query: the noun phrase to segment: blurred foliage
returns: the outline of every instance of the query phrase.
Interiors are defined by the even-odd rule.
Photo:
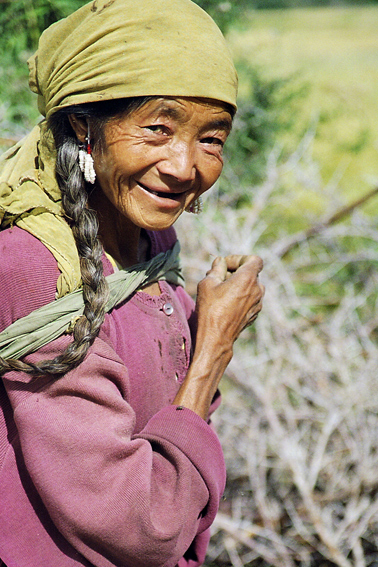
[[[378,23],[378,6],[347,7],[252,11],[248,15],[251,25],[249,30],[229,30],[228,41],[235,59],[245,58],[254,66],[258,65],[269,78],[288,77],[297,72],[299,79],[310,86],[305,96],[295,101],[296,119],[292,126],[278,132],[275,139],[288,151],[294,151],[301,139],[309,140],[306,133],[310,130],[315,130],[310,142],[314,160],[319,165],[313,174],[314,183],[319,176],[324,180],[324,187],[334,186],[332,200],[338,201],[341,195],[349,200],[354,200],[377,184],[378,176],[377,154],[378,104],[376,95],[378,84],[376,70],[378,54],[378,41],[376,31]],[[324,190],[311,197],[311,209],[321,215],[330,203],[324,199]],[[376,214],[378,210],[375,202],[370,204],[371,212]],[[297,183],[299,196],[302,191]]]
[[[253,8],[258,9],[271,9],[294,8],[318,7],[333,6],[363,5],[370,5],[377,4],[378,0],[253,0]]]
[[[87,2],[83,0],[0,0],[0,51],[2,63],[0,69],[0,112],[1,132],[0,145],[4,150],[12,140],[22,137],[34,124],[38,118],[38,112],[36,106],[36,96],[28,89],[28,75],[27,60],[37,48],[39,38],[43,30],[54,22],[66,16]]]
[[[37,46],[39,37],[42,31],[54,22],[68,15],[87,2],[81,0],[1,0],[0,23],[0,50],[16,58],[24,51],[34,51]]]
[[[238,111],[235,117],[232,131],[225,147],[225,165],[219,188],[220,195],[231,192],[229,205],[238,206],[252,203],[253,198],[250,188],[262,182],[265,177],[267,157],[277,141],[278,134],[292,129],[296,120],[297,112],[296,102],[307,93],[309,86],[293,75],[288,78],[266,78],[262,70],[243,61],[237,64],[240,81],[244,92],[243,96],[239,97],[238,106]],[[238,190],[234,191],[237,185]]]
[[[300,8],[320,6],[371,5],[378,4],[378,0],[239,0],[236,2],[213,0],[194,0],[212,16],[223,30],[230,25],[230,22],[234,22],[236,17],[239,17],[245,9],[269,9]]]
[[[246,10],[249,10],[255,8],[255,0],[238,0],[238,2],[213,0],[192,0],[197,4],[203,8],[206,12],[210,14],[222,31],[223,33],[227,33],[230,27],[237,25],[242,25],[243,21],[243,16]]]

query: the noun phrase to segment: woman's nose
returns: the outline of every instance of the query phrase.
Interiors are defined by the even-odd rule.
[[[177,142],[166,148],[167,152],[163,159],[159,162],[158,167],[161,174],[168,175],[175,178],[178,182],[184,182],[193,181],[196,175],[195,168],[195,149],[191,144],[184,142]]]

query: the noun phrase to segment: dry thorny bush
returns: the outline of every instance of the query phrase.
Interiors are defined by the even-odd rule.
[[[223,403],[214,420],[225,451],[228,479],[226,493],[214,525],[207,565],[212,566],[356,566],[378,565],[378,360],[376,295],[378,288],[378,224],[375,218],[355,209],[344,222],[317,224],[319,229],[299,237],[281,234],[269,245],[264,237],[267,227],[262,213],[282,198],[279,189],[283,176],[294,175],[296,183],[315,182],[313,166],[300,157],[280,165],[271,159],[266,183],[254,190],[254,206],[240,209],[222,205],[216,191],[207,199],[203,213],[197,218],[187,214],[182,218],[178,230],[183,249],[183,261],[189,288],[193,291],[215,255],[259,253],[265,262],[262,280],[266,288],[263,310],[253,328],[244,331],[238,341],[222,387]],[[339,274],[346,270],[351,274],[350,282],[333,286]],[[354,244],[345,247],[345,240]]]

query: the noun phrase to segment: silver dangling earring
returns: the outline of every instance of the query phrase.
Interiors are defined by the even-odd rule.
[[[86,139],[85,137],[86,142],[85,146],[81,146],[79,150],[79,166],[84,176],[84,180],[92,184],[95,184],[96,175],[94,167],[94,161],[92,155],[92,150],[90,140],[90,128],[88,122],[88,133]]]
[[[192,203],[190,205],[186,210],[187,212],[195,214],[199,214],[202,212],[203,208],[203,202],[201,196],[200,196]]]

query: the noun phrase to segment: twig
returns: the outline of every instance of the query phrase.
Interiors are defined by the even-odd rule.
[[[290,252],[300,244],[314,237],[327,228],[339,222],[352,213],[357,208],[364,204],[378,194],[378,186],[362,197],[337,211],[323,221],[316,224],[308,229],[297,234],[283,242],[279,242],[274,248],[274,252],[279,258],[283,258],[287,256],[289,252]]]

